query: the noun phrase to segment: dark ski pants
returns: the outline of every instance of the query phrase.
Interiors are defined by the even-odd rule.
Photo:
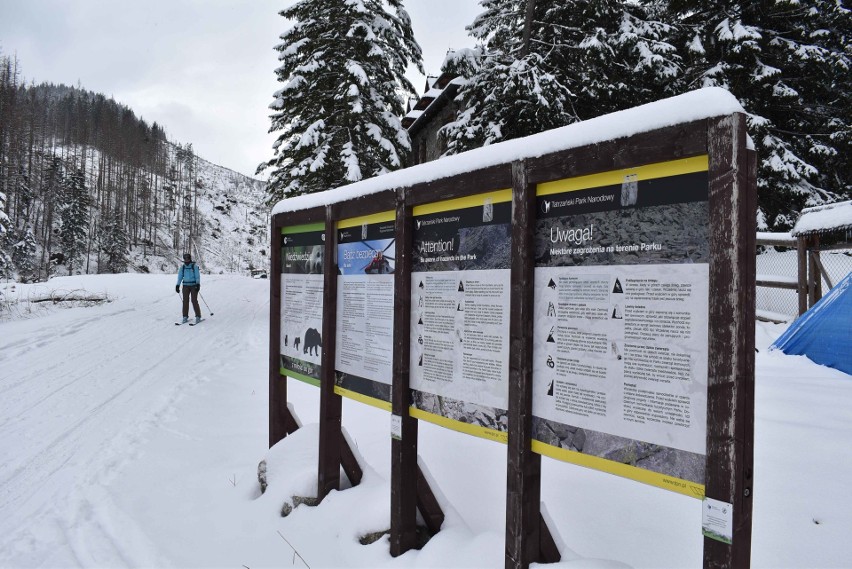
[[[182,288],[182,300],[183,298],[182,313],[183,317],[188,318],[190,298],[191,298],[193,308],[196,317],[201,317],[201,312],[198,300],[199,288],[194,285],[188,286],[184,285]]]

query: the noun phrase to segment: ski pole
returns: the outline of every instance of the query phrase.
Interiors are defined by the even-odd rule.
[[[211,316],[215,315],[214,314],[207,303],[206,302],[206,301],[199,291],[199,297],[201,298],[204,303],[206,308],[207,308],[210,315]]]

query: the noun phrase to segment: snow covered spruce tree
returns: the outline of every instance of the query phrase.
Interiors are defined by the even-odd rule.
[[[12,263],[17,274],[20,282],[27,282],[37,279],[39,272],[39,263],[36,255],[38,246],[32,227],[28,225],[22,229],[14,232],[9,241],[12,243],[11,248]]]
[[[467,29],[481,44],[477,50],[464,50],[444,63],[444,71],[461,72],[464,82],[457,94],[462,109],[456,119],[440,130],[447,146],[446,154],[454,154],[504,140],[514,139],[575,122],[577,118],[569,103],[571,93],[559,78],[549,54],[551,50],[548,45],[530,40],[541,36],[541,22],[547,15],[549,2],[528,0],[480,0],[484,10]]]
[[[835,0],[765,0],[754,2],[738,2],[727,0],[668,0],[669,18],[680,28],[680,40],[688,60],[683,90],[708,86],[721,86],[731,91],[741,102],[748,113],[749,131],[755,143],[759,159],[758,182],[759,221],[765,228],[789,229],[801,207],[835,199],[850,190],[850,150],[852,99],[852,50],[850,46],[850,10]]]
[[[5,211],[7,203],[6,193],[0,192],[0,276],[7,277],[11,275],[12,265],[11,257],[6,250],[8,241],[10,220]]]
[[[69,176],[65,193],[65,198],[60,210],[61,229],[59,237],[69,274],[73,274],[77,263],[81,261],[86,251],[89,216],[91,201],[88,190],[85,185],[85,177],[82,170],[77,169]]]
[[[101,251],[107,257],[101,261],[98,268],[98,273],[121,273],[126,272],[129,263],[128,254],[129,239],[124,229],[124,223],[120,213],[116,211],[108,215],[106,219],[102,219],[98,235],[98,239]]]
[[[548,5],[538,38],[532,40],[551,50],[551,56],[562,80],[573,94],[572,104],[579,118],[585,120],[676,94],[677,84],[675,80],[682,71],[681,60],[670,38],[674,30],[672,26],[659,19],[660,14],[655,4],[650,2],[624,2],[620,0],[586,0],[552,1],[536,0]]]
[[[275,71],[282,87],[275,95],[270,132],[278,132],[273,158],[259,166],[258,173],[271,169],[268,187],[270,203],[285,197],[321,191],[403,167],[411,144],[399,118],[404,112],[404,99],[415,90],[403,74],[412,63],[422,70],[421,51],[413,36],[410,19],[400,0],[301,0],[279,14],[295,24],[280,36],[282,41],[276,48],[282,65]]]
[[[675,79],[681,72],[681,63],[676,48],[669,40],[673,27],[659,20],[655,4],[608,0],[482,0],[483,11],[468,29],[483,45],[479,65],[459,92],[463,108],[458,120],[445,128],[450,153],[494,142],[526,135],[619,110],[675,94],[677,86]]]

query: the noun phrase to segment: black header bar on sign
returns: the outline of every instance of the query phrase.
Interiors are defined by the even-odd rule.
[[[491,205],[491,214],[486,216],[482,205],[478,206],[417,216],[414,221],[416,239],[434,234],[442,235],[448,232],[453,232],[462,227],[467,228],[485,226],[492,224],[502,224],[511,222],[511,202],[499,202]]]
[[[379,223],[365,224],[362,226],[355,226],[338,229],[338,243],[341,244],[365,241],[394,238],[395,234],[395,221],[388,221]]]
[[[320,245],[324,244],[324,235],[323,230],[300,233],[286,234],[282,236],[282,246],[286,248],[293,247],[299,247]]]
[[[575,190],[537,197],[537,214],[539,219],[632,208],[646,207],[708,201],[708,171],[701,171],[673,176],[636,181],[626,180],[621,184],[587,189]]]

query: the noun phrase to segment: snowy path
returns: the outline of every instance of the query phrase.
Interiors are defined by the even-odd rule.
[[[387,537],[363,547],[357,538],[389,527],[390,419],[385,411],[349,400],[343,401],[343,424],[364,462],[364,478],[359,486],[329,495],[319,507],[300,506],[282,518],[282,505],[299,496],[315,495],[319,389],[297,381],[288,382],[288,397],[306,426],[271,449],[267,448],[268,281],[231,276],[205,276],[202,292],[216,314],[197,327],[173,326],[181,308],[171,275],[119,275],[53,279],[48,287],[107,291],[113,302],[89,308],[45,309],[40,317],[0,322],[0,568],[249,567],[477,568],[502,566],[505,531],[506,446],[421,422],[417,452],[433,478],[447,517],[441,531],[421,550],[390,558]],[[758,324],[757,337],[753,567],[763,569],[848,567],[852,552],[847,535],[852,523],[852,502],[847,487],[852,471],[848,450],[852,445],[852,383],[851,376],[766,349],[784,326]],[[701,501],[584,468],[548,459],[542,463],[542,496],[563,549],[563,561],[552,569],[684,568],[702,565]],[[268,460],[269,489],[260,497],[255,469],[260,459]],[[36,287],[18,286],[18,294],[37,294]]]
[[[144,289],[117,275],[107,287],[118,301],[86,309],[62,310],[52,316],[2,324],[0,339],[0,457],[0,540],[0,566],[40,565],[61,566],[107,566],[162,565],[164,561],[150,554],[157,551],[114,504],[114,492],[120,494],[120,482],[114,478],[155,429],[166,427],[178,401],[212,379],[222,380],[245,366],[233,354],[260,353],[261,384],[263,379],[268,282],[228,277],[207,277],[202,292],[216,314],[198,327],[173,326],[181,307],[170,276],[150,276]],[[51,551],[39,546],[47,541],[57,545]],[[141,542],[128,548],[128,540]]]

